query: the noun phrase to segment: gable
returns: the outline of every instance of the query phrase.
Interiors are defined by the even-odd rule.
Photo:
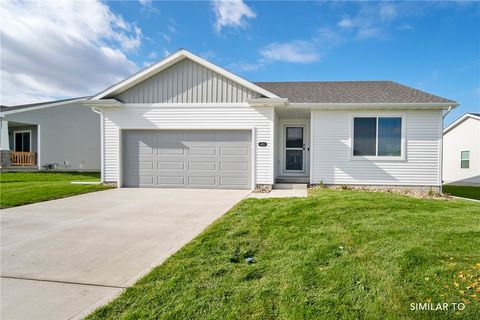
[[[232,80],[188,58],[186,58],[115,96],[115,98],[125,103],[237,103],[244,102],[248,99],[257,98],[261,95]]]

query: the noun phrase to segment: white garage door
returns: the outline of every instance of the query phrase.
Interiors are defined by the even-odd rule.
[[[251,174],[252,170],[251,155],[251,132],[247,130],[243,131],[237,130],[124,130],[123,135],[123,186],[130,187],[166,187],[247,189],[251,188]]]

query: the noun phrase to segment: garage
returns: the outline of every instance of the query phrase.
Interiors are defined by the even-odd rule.
[[[122,183],[124,187],[153,187],[176,188],[206,188],[229,189],[252,189],[252,139],[250,130],[123,130],[122,137],[123,142]]]

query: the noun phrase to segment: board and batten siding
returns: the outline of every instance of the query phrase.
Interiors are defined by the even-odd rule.
[[[117,95],[115,98],[125,103],[233,103],[244,102],[248,99],[259,97],[259,94],[187,58],[168,68],[154,76]]]
[[[311,182],[317,184],[321,182],[329,184],[421,186],[440,186],[442,126],[442,112],[437,110],[430,111],[418,110],[406,110],[397,112],[381,111],[314,111],[312,113],[312,162]],[[351,158],[351,147],[352,117],[358,114],[365,116],[388,116],[403,114],[405,123],[406,153],[405,160],[360,160]]]
[[[274,110],[269,107],[262,107],[254,108],[247,106],[232,105],[218,106],[187,105],[178,107],[174,106],[148,107],[128,104],[123,108],[105,109],[103,118],[104,136],[104,182],[119,182],[121,134],[121,129],[206,129],[210,130],[233,129],[254,129],[253,144],[255,145],[254,154],[255,179],[254,184],[273,184],[273,145],[272,145]],[[258,141],[267,142],[267,147],[258,146]]]

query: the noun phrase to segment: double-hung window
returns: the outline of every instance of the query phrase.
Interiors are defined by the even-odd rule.
[[[369,156],[378,157],[391,157],[398,158],[402,157],[402,117],[384,116],[386,117],[353,117],[353,157],[360,157]]]
[[[461,168],[464,169],[468,169],[469,167],[469,158],[470,152],[468,151],[461,151]]]

